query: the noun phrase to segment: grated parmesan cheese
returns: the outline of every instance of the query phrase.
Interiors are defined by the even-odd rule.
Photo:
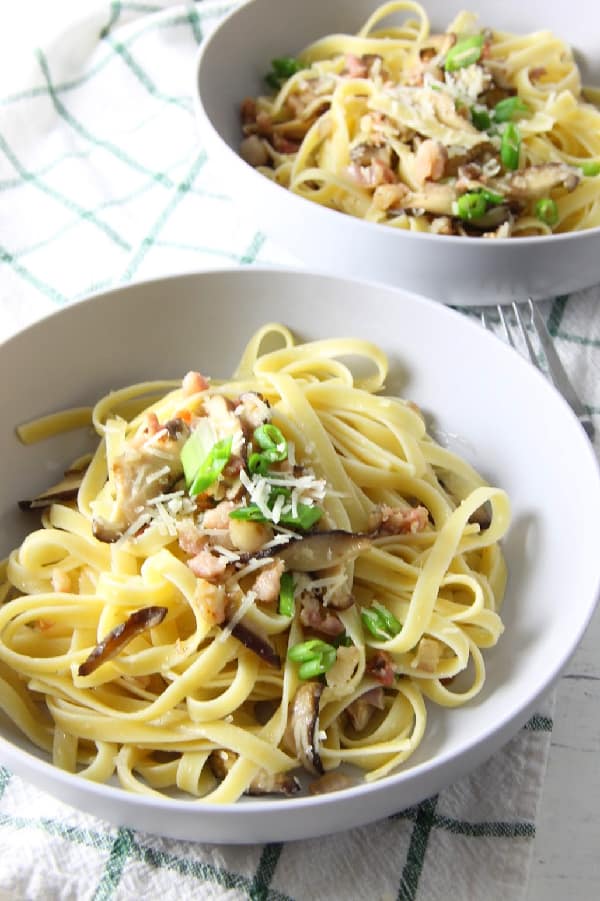
[[[231,635],[232,631],[235,627],[243,618],[248,611],[253,605],[256,598],[256,592],[249,590],[251,591],[246,592],[244,599],[233,616],[225,626],[221,630],[220,634],[216,637],[215,642],[223,642]]]

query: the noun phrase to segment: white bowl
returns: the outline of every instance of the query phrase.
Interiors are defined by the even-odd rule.
[[[17,501],[46,486],[83,448],[83,437],[73,432],[27,448],[17,441],[13,428],[23,421],[67,406],[89,404],[108,390],[145,379],[175,378],[193,367],[220,378],[231,375],[247,337],[261,324],[278,319],[304,339],[356,335],[379,343],[390,356],[391,368],[388,390],[409,397],[434,416],[438,433],[453,436],[456,449],[478,466],[487,479],[509,491],[515,517],[504,546],[510,579],[502,614],[506,629],[497,646],[485,654],[488,675],[482,693],[469,705],[455,710],[431,708],[424,742],[401,770],[379,782],[324,796],[281,800],[248,800],[222,807],[189,801],[140,797],[112,785],[98,785],[56,769],[4,718],[0,719],[0,760],[22,776],[73,805],[120,824],[177,838],[216,842],[251,842],[295,839],[352,827],[391,814],[432,794],[478,765],[512,736],[534,711],[537,700],[561,671],[579,641],[595,605],[599,584],[597,511],[600,507],[600,477],[591,445],[568,407],[541,375],[512,350],[473,321],[441,305],[391,288],[301,272],[256,269],[188,275],[120,288],[62,310],[10,339],[0,349],[0,381],[7,387],[0,403],[0,454],[4,473],[0,489],[0,556],[4,556],[35,524],[17,509]]]
[[[224,188],[272,240],[296,255],[303,264],[339,275],[376,279],[456,305],[484,305],[531,297],[540,299],[574,291],[600,282],[600,228],[557,236],[486,240],[410,233],[357,219],[315,204],[275,184],[244,162],[238,153],[241,136],[239,106],[244,97],[265,94],[264,74],[274,56],[295,55],[316,38],[335,32],[357,32],[377,5],[377,0],[261,0],[251,0],[234,11],[214,32],[200,50],[195,89],[197,114],[202,138],[210,154],[221,163]],[[434,28],[444,29],[457,12],[465,8],[479,13],[482,25],[522,33],[549,28],[574,46],[585,84],[600,84],[600,28],[592,26],[589,0],[572,0],[568,3],[483,0],[422,0]]]

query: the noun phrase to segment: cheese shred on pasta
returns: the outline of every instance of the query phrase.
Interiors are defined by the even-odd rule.
[[[443,33],[432,33],[424,7],[410,0],[381,4],[357,34],[334,34],[321,38],[292,58],[275,59],[267,80],[278,91],[273,95],[245,99],[240,110],[244,137],[239,148],[243,158],[265,175],[300,196],[352,216],[406,230],[451,235],[499,237],[542,235],[588,229],[600,226],[600,111],[597,106],[598,90],[584,89],[570,47],[547,30],[521,36],[481,27],[473,13],[461,12]]]
[[[293,771],[308,770],[315,792],[349,784],[347,774],[331,785],[331,772],[345,764],[369,781],[384,777],[409,758],[424,737],[428,704],[454,707],[470,702],[485,684],[483,650],[496,644],[503,630],[499,612],[507,576],[499,543],[509,526],[509,503],[504,491],[488,486],[467,463],[427,435],[424,419],[414,404],[383,394],[388,365],[383,351],[362,339],[329,339],[298,345],[286,327],[270,323],[251,337],[232,380],[220,384],[192,371],[179,382],[147,382],[116,391],[99,400],[90,414],[99,438],[96,452],[72,463],[63,482],[27,503],[41,509],[42,521],[0,568],[0,706],[24,734],[64,769],[98,782],[117,777],[124,788],[149,795],[178,792],[212,803],[235,802],[242,794],[293,793],[301,788]],[[61,414],[23,428],[26,441],[81,424],[80,418]]]

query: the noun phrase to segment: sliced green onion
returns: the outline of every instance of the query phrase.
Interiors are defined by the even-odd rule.
[[[487,109],[479,109],[473,105],[470,110],[471,120],[472,124],[480,131],[486,131],[491,127],[492,121],[489,113]]]
[[[401,624],[389,610],[378,603],[374,603],[371,608],[366,608],[361,611],[361,619],[365,628],[377,639],[384,641],[389,640],[399,633],[401,629]]]
[[[514,170],[518,169],[521,143],[520,131],[514,123],[509,122],[506,127],[502,135],[500,154],[501,160],[506,170]]]
[[[335,650],[332,646],[320,639],[311,639],[292,646],[288,651],[288,658],[294,662],[304,662],[313,658],[330,650]]]
[[[283,525],[292,526],[296,526],[306,531],[319,521],[323,514],[323,510],[317,506],[310,506],[300,503],[297,506],[297,516],[292,516],[291,512],[282,514],[279,521]],[[230,518],[249,521],[264,522],[271,521],[263,513],[256,504],[251,504],[232,510],[229,514]]]
[[[303,66],[299,61],[292,57],[280,57],[272,60],[271,64],[272,68],[265,76],[265,80],[273,89],[278,90],[285,81],[297,72],[302,70]]]
[[[373,602],[372,607],[376,609],[380,615],[380,619],[384,626],[386,631],[393,637],[397,635],[401,630],[401,624],[395,616],[383,605],[377,602]]]
[[[480,35],[471,35],[461,39],[448,51],[444,65],[445,70],[451,72],[456,70],[476,63],[480,58],[485,36]]]
[[[260,426],[254,431],[253,438],[257,445],[264,451],[273,454],[278,454],[270,457],[271,461],[277,460],[281,461],[286,459],[288,454],[287,442],[281,430],[271,423],[267,423]]]
[[[486,200],[481,192],[468,192],[459,197],[456,204],[457,215],[464,220],[471,220],[480,218],[486,212],[487,206]]]
[[[303,680],[314,678],[328,671],[335,662],[337,652],[335,647],[319,639],[312,639],[295,645],[288,650],[288,659],[294,662],[300,663],[298,671],[299,678]]]
[[[278,610],[279,614],[288,617],[292,617],[295,609],[294,594],[294,582],[292,573],[288,572],[284,572],[281,577],[280,582],[280,589]]]
[[[256,504],[249,504],[249,505],[232,510],[229,514],[229,518],[246,521],[266,522],[267,518]]]
[[[199,468],[189,488],[190,495],[194,496],[204,491],[216,481],[230,459],[232,443],[232,436],[218,442],[214,445],[205,459]]]
[[[248,459],[248,467],[251,473],[264,475],[268,472],[269,466],[269,462],[261,453],[252,453]]]
[[[600,162],[592,161],[588,161],[583,163],[580,167],[584,176],[595,176],[600,174]]]
[[[544,223],[550,226],[554,225],[558,222],[559,216],[558,208],[556,202],[551,198],[541,198],[536,202],[535,209],[535,213],[537,218]]]
[[[215,443],[216,437],[215,433],[208,419],[201,419],[181,449],[180,457],[187,487],[191,484],[199,468],[202,464]]]
[[[502,195],[492,192],[485,188],[481,189],[481,194],[486,201],[488,205],[496,205],[500,204],[504,201],[504,197]]]
[[[529,113],[530,109],[524,101],[519,96],[512,96],[504,99],[498,102],[494,108],[493,113],[493,117],[495,122],[499,123],[512,121],[516,117]]]
[[[351,638],[348,634],[344,632],[344,633],[331,640],[333,644],[336,648],[341,646],[346,647],[351,647],[354,643]]]

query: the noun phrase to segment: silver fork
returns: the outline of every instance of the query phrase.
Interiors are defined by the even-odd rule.
[[[565,371],[543,319],[530,297],[527,303],[529,318],[529,324],[537,338],[546,360],[547,372],[542,366],[530,338],[519,304],[513,302],[511,306],[512,312],[531,363],[548,376],[554,386],[570,405],[591,441],[594,436],[594,427],[591,419],[576,393]],[[497,309],[500,322],[507,341],[513,348],[517,349],[511,328],[508,309],[498,304]],[[481,314],[482,323],[487,329],[493,330],[485,309]]]

